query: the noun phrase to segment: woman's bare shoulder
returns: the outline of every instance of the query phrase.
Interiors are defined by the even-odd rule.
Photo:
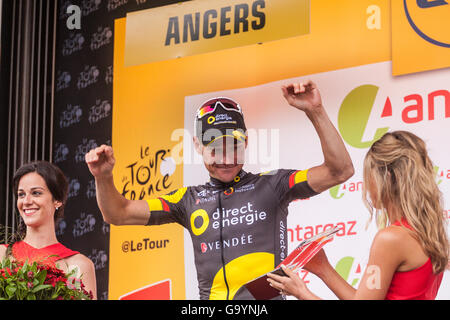
[[[3,244],[0,244],[0,261],[4,258],[7,250],[7,246]]]
[[[86,256],[80,253],[79,253],[65,259],[65,263],[66,262],[68,266],[77,266],[82,270],[85,272],[87,271],[91,271],[95,269],[92,260],[90,259]]]

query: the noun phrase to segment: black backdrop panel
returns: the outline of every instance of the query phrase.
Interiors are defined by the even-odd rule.
[[[65,211],[65,217],[57,227],[57,236],[63,244],[86,255],[94,262],[96,270],[98,299],[108,299],[109,255],[109,225],[104,223],[96,202],[94,181],[84,161],[84,154],[92,148],[104,144],[111,145],[112,115],[114,104],[112,96],[114,36],[114,20],[126,16],[127,12],[176,3],[184,1],[126,0],[59,0],[57,14],[55,77],[55,103],[53,131],[53,162],[61,168],[69,179],[70,187],[69,199]],[[69,30],[67,23],[71,16],[66,9],[71,5],[77,5],[81,10],[80,29]]]

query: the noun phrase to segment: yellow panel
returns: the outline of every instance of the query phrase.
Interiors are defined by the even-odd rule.
[[[230,290],[229,299],[232,300],[237,291],[246,283],[274,269],[274,255],[269,253],[261,252],[255,252],[257,253],[248,254],[240,257],[229,262],[226,266],[227,281]],[[214,279],[213,284],[211,289],[210,300],[224,300],[227,296],[227,291],[224,280],[223,271],[222,267],[217,273]]]
[[[290,0],[274,1],[252,0],[195,0],[131,13],[127,15],[125,58],[125,65],[129,66],[176,58],[270,41],[302,35],[309,32],[309,0]]]
[[[393,75],[399,75],[441,68],[450,67],[450,4],[434,6],[419,6],[420,1],[412,0],[391,1],[392,9],[392,47]],[[430,1],[436,3],[444,3],[441,1]],[[423,4],[428,1],[422,1]]]
[[[146,165],[141,157],[147,149],[154,153],[158,150],[166,150],[168,154],[182,141],[172,141],[171,136],[175,129],[184,128],[184,100],[186,96],[207,92],[247,87],[283,79],[390,60],[390,32],[389,1],[373,0],[311,0],[311,32],[305,35],[276,41],[201,54],[177,59],[129,67],[124,66],[126,19],[115,20],[115,37],[113,98],[114,102],[112,141],[116,159],[114,174],[115,184],[121,191],[126,183],[130,184],[130,165],[139,162],[133,168],[137,171],[138,167]],[[110,299],[115,299],[126,293],[149,284],[170,278],[173,286],[172,298],[185,299],[184,256],[183,232],[181,226],[173,224],[153,227],[111,227],[110,267]],[[143,241],[142,238],[169,239],[170,246],[165,250],[142,252],[122,252],[125,241]],[[374,3],[379,6],[381,13],[381,30],[372,30],[366,27],[368,16],[365,10]],[[183,185],[183,166],[178,164],[174,173],[166,182],[168,189],[150,196],[160,196]],[[152,170],[151,182],[161,181],[161,174]],[[136,198],[141,193],[136,188]],[[145,174],[139,179],[146,180]],[[149,198],[145,191],[145,199]]]

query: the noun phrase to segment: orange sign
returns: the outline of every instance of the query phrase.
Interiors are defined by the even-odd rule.
[[[195,0],[127,14],[125,58],[125,66],[129,66],[176,58],[276,40],[293,37],[309,33],[310,22],[309,17],[309,0],[279,0],[275,1],[255,0]]]
[[[392,10],[391,18],[392,20],[392,49],[393,75],[399,75],[441,68],[450,67],[450,4],[445,0],[395,0],[391,2]]]
[[[125,56],[128,49],[130,32],[128,19],[134,19],[131,14],[115,21],[114,82],[113,90],[114,104],[112,142],[115,152],[116,162],[114,174],[116,188],[129,199],[151,199],[183,186],[183,164],[176,164],[175,169],[169,178],[163,179],[170,170],[161,165],[170,157],[175,158],[178,144],[193,137],[180,137],[174,134],[178,128],[184,128],[185,116],[192,120],[192,114],[184,115],[185,97],[204,92],[212,92],[234,88],[243,88],[281,79],[390,60],[390,30],[382,14],[381,28],[374,30],[366,28],[365,20],[371,17],[365,14],[367,8],[373,4],[372,0],[321,1],[311,1],[311,34],[268,42],[261,45],[248,45],[175,59],[126,67]],[[192,296],[197,287],[193,259],[188,247],[191,241],[188,234],[185,240],[183,228],[178,223],[159,226],[111,226],[109,299],[116,299],[165,279],[171,279],[171,299],[184,299]],[[388,12],[388,0],[379,2],[380,12]],[[146,47],[137,46],[134,50],[136,55],[145,54]],[[146,32],[137,31],[137,36],[151,36],[148,28]],[[238,274],[242,268],[240,264],[235,264],[231,267]],[[223,0],[219,3],[235,6],[235,1]],[[270,5],[281,1],[265,1],[268,10]],[[256,253],[250,258],[257,260],[262,256]],[[183,149],[182,153],[195,152],[191,143],[192,150]],[[171,45],[175,44],[175,38],[169,36]],[[242,278],[236,276],[235,281],[241,282]],[[213,1],[202,1],[212,6]],[[257,3],[244,0],[239,3]],[[264,269],[271,268],[267,265],[260,266]],[[304,1],[295,0],[290,2],[300,3]],[[290,28],[286,18],[286,29]],[[165,37],[167,29],[163,28]],[[142,45],[146,45],[145,38]]]

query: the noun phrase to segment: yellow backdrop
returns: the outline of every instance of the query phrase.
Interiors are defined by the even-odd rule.
[[[171,60],[128,67],[124,66],[125,34],[126,19],[117,20],[115,26],[115,40],[112,144],[116,154],[116,165],[114,173],[116,186],[121,191],[126,183],[131,184],[130,165],[136,162],[135,169],[147,160],[140,153],[141,148],[149,147],[152,155],[159,150],[169,150],[178,143],[170,140],[173,130],[184,127],[184,97],[206,92],[246,87],[283,79],[361,65],[391,60],[391,47],[390,8],[388,0],[346,0],[342,1],[328,0],[311,0],[310,33],[306,35],[260,44],[202,54]],[[155,227],[111,227],[109,299],[116,299],[128,292],[171,278],[172,291],[170,296],[174,299],[185,299],[183,235],[182,227],[175,224]],[[149,238],[155,240],[169,240],[166,247],[159,249],[124,252],[123,245],[132,241],[135,248],[138,242]],[[183,165],[177,165],[175,172],[169,179],[170,189],[183,186]],[[147,169],[141,169],[140,181],[146,181]],[[149,181],[161,180],[161,174],[155,173]],[[152,195],[164,194],[170,191],[165,189]],[[140,191],[135,182],[137,197]]]

